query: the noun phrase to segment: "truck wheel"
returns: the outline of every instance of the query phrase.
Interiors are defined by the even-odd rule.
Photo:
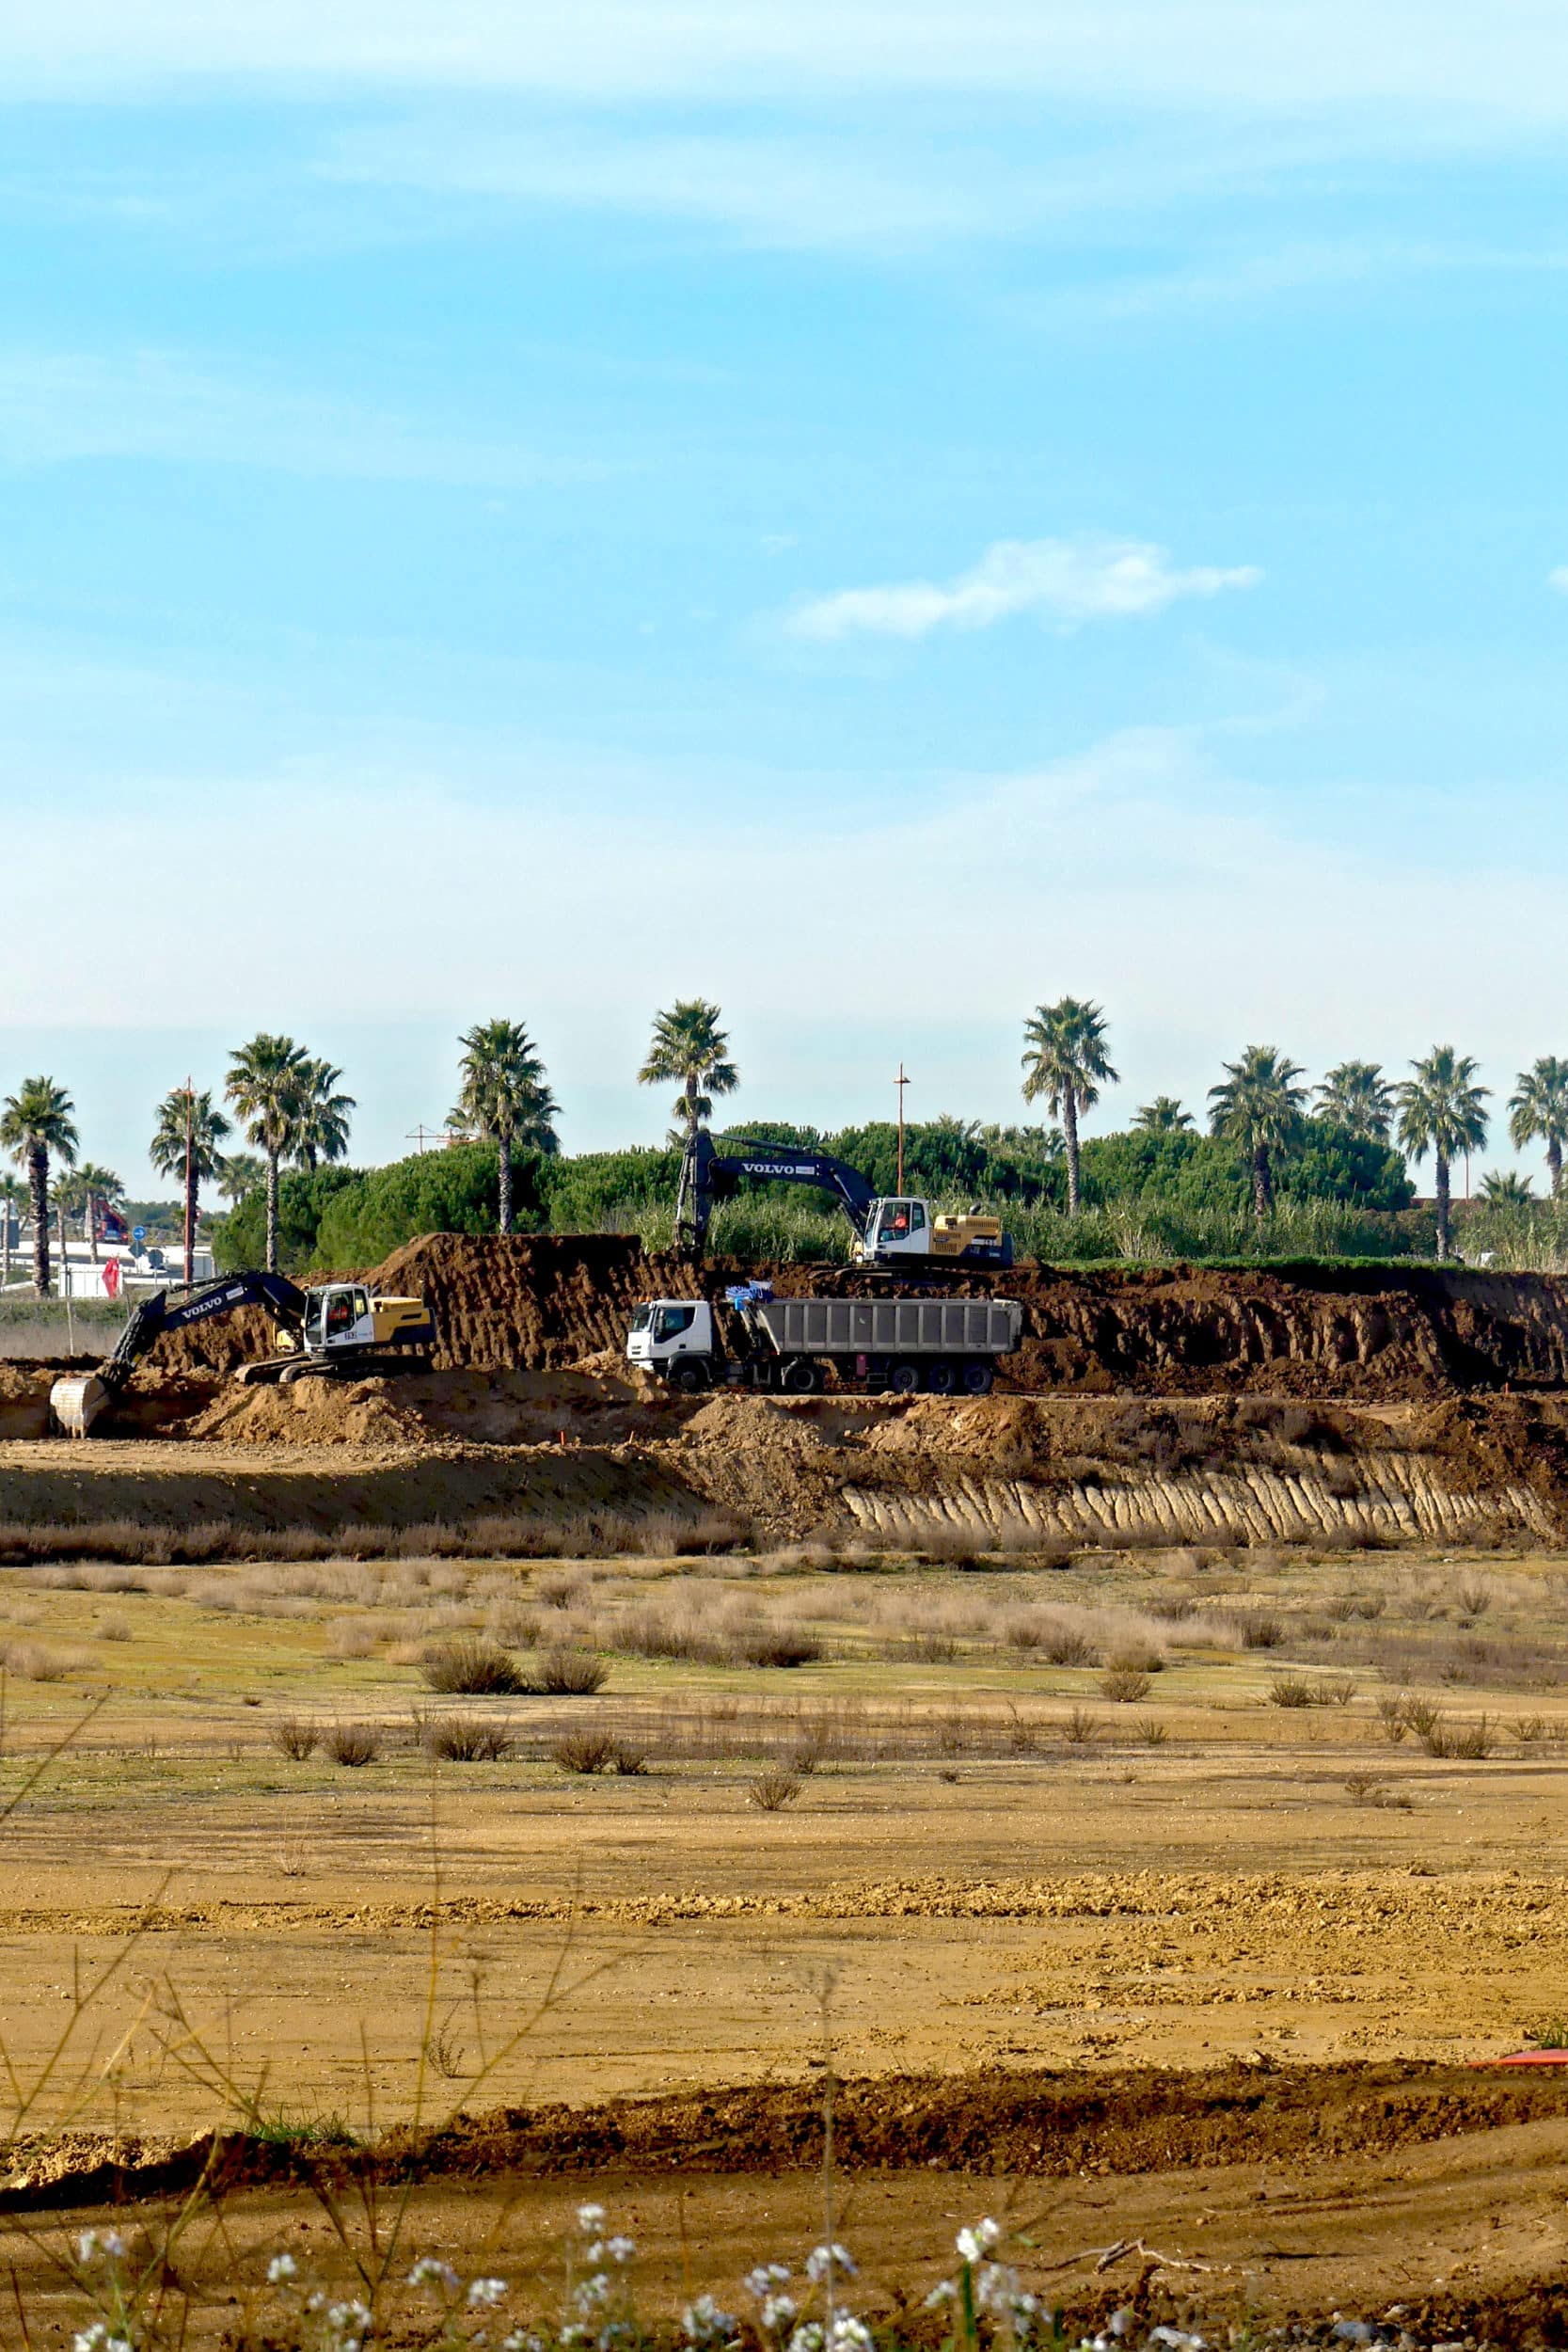
[[[784,1370],[782,1386],[790,1393],[803,1395],[815,1394],[822,1388],[822,1370],[816,1362],[807,1358],[792,1361]]]
[[[955,1366],[951,1363],[938,1361],[930,1366],[927,1375],[927,1385],[929,1392],[938,1395],[951,1395],[958,1385],[958,1375]]]
[[[962,1381],[964,1391],[971,1396],[982,1396],[991,1392],[994,1377],[994,1369],[990,1364],[982,1362],[970,1362],[963,1367]]]
[[[907,1362],[894,1364],[889,1376],[889,1386],[895,1393],[906,1395],[917,1393],[921,1386],[921,1370],[917,1364]]]
[[[689,1393],[698,1391],[706,1386],[705,1375],[702,1364],[689,1360],[675,1364],[671,1375],[671,1384],[679,1390]]]

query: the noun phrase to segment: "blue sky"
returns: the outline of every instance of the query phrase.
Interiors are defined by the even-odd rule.
[[[1246,1041],[1276,1042],[1315,1073],[1350,1053],[1402,1066],[1439,1038],[1479,1055],[1500,1101],[1525,1060],[1567,1047],[1562,708],[1568,20],[1546,7],[1146,0],[582,4],[568,14],[466,0],[240,10],[224,0],[22,0],[0,23],[0,809],[8,890],[0,939],[0,1090],[44,1068],[75,1093],[85,1149],[142,1187],[150,1104],[259,1027],[286,1027],[345,1067],[359,1159],[388,1157],[450,1102],[457,1029],[499,1012],[526,1020],[545,1051],[570,1149],[660,1136],[666,1104],[632,1083],[653,1009],[679,992],[721,999],[746,1084],[738,1111],[837,1121],[888,1111],[900,1057],[914,1074],[909,1110],[1014,1119],[1022,1018],[1069,989],[1104,1002],[1122,1078],[1101,1124],[1162,1089],[1195,1101]]]

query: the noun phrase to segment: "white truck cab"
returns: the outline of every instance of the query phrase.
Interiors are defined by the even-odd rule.
[[[931,1254],[932,1240],[927,1205],[923,1199],[905,1197],[887,1197],[873,1201],[868,1216],[864,1240],[858,1254],[871,1260],[899,1255],[926,1258]]]
[[[630,1363],[666,1372],[685,1357],[705,1364],[714,1355],[715,1343],[712,1309],[706,1301],[661,1299],[640,1304],[632,1316],[626,1351]]]

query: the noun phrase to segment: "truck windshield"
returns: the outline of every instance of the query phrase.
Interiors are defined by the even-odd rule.
[[[636,1309],[632,1316],[630,1327],[632,1332],[645,1331],[649,1327],[653,1311],[650,1305],[642,1304]]]

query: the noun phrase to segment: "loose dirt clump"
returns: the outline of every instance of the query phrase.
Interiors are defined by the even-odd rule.
[[[356,1445],[386,1448],[427,1444],[429,1433],[422,1422],[393,1400],[390,1382],[380,1379],[347,1384],[329,1377],[311,1377],[280,1386],[252,1387],[227,1386],[181,1430],[183,1436],[242,1444]]]

